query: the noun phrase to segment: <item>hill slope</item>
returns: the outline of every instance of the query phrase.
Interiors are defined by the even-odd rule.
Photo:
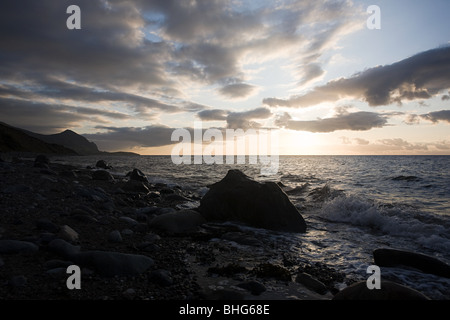
[[[77,152],[71,149],[58,144],[50,143],[45,142],[35,137],[30,136],[20,129],[16,128],[0,122],[0,152],[27,152],[51,154],[77,155]]]
[[[90,155],[101,154],[96,144],[87,140],[86,138],[70,130],[66,130],[62,132],[57,134],[47,135],[39,134],[32,132],[24,130],[27,134],[38,139],[48,143],[61,145],[67,148],[69,148],[81,155]]]

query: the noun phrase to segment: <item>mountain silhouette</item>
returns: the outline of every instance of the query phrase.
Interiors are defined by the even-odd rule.
[[[100,151],[95,143],[90,141],[84,137],[71,130],[66,130],[60,133],[48,135],[40,134],[23,129],[11,126],[0,121],[0,152],[25,152],[51,154],[72,155],[131,155],[138,156],[139,154],[128,152],[110,152]]]

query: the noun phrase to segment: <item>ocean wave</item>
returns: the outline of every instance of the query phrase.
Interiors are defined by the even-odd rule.
[[[355,226],[365,228],[373,232],[379,232],[385,235],[412,239],[418,244],[427,248],[444,252],[450,252],[450,229],[448,221],[440,221],[439,216],[432,219],[424,219],[425,213],[420,214],[409,212],[405,208],[393,206],[389,207],[381,206],[374,202],[355,196],[342,195],[327,202],[320,209],[318,215],[323,219],[332,222],[346,223]]]

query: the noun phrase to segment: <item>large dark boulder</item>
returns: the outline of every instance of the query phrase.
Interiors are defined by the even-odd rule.
[[[126,176],[130,178],[130,180],[133,180],[143,182],[148,182],[148,180],[146,176],[143,172],[138,169],[133,169],[133,171],[129,172],[128,172]]]
[[[306,224],[303,218],[296,208],[291,202],[288,197],[276,183],[272,182],[267,182],[261,183],[251,179],[239,170],[229,170],[226,176],[220,181],[210,186],[210,189],[201,200],[200,204],[199,211],[208,221],[235,221],[242,222],[251,226],[279,231],[298,232],[306,232]]]
[[[98,160],[96,164],[96,167],[99,168],[109,170],[107,169],[112,169],[112,166],[108,165],[106,161],[104,160]]]
[[[379,266],[388,267],[409,266],[420,270],[423,272],[438,275],[438,276],[450,278],[450,265],[434,257],[423,254],[408,251],[385,248],[375,249],[373,253],[375,264]]]
[[[368,289],[366,281],[357,282],[345,288],[334,296],[332,300],[430,300],[427,296],[411,288],[393,282],[381,280],[380,289]]]

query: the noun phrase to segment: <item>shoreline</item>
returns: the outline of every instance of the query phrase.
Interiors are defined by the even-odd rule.
[[[354,284],[356,280],[324,264],[312,264],[304,258],[290,255],[284,243],[262,238],[251,230],[236,224],[207,222],[192,230],[177,232],[170,232],[156,228],[152,221],[159,216],[184,210],[179,206],[188,201],[199,201],[201,196],[190,191],[160,183],[155,184],[134,180],[125,175],[111,176],[107,169],[89,169],[68,165],[46,162],[36,165],[35,161],[16,159],[16,162],[0,162],[0,178],[3,186],[0,191],[3,213],[0,218],[0,240],[12,240],[28,244],[29,252],[18,250],[0,254],[0,298],[6,300],[239,300],[331,300],[339,290],[338,286]],[[66,267],[81,261],[82,290],[69,290],[66,285],[67,278]],[[102,264],[103,259],[121,260],[125,263],[116,268]],[[149,264],[143,269],[131,264],[138,258]],[[128,275],[121,274],[124,265],[132,268]],[[93,178],[96,171],[105,172],[104,176]],[[62,249],[58,244],[64,243],[67,249]],[[298,280],[308,274],[307,281]]]
[[[106,299],[123,300],[205,300],[227,298],[230,294],[232,299],[269,300],[303,299],[307,300],[332,299],[331,293],[321,295],[294,281],[276,280],[276,273],[259,278],[251,271],[259,265],[263,264],[274,251],[261,255],[261,247],[253,257],[240,257],[237,242],[220,239],[224,237],[236,236],[235,241],[245,242],[249,245],[260,246],[260,242],[251,243],[252,235],[237,226],[211,223],[194,232],[172,235],[149,227],[149,221],[162,212],[177,211],[176,206],[187,200],[199,200],[198,195],[176,188],[171,189],[163,184],[146,184],[151,192],[125,191],[121,189],[130,179],[116,176],[113,180],[92,180],[92,170],[54,163],[37,168],[31,160],[21,160],[17,162],[1,162],[0,167],[1,178],[3,188],[0,192],[3,210],[0,220],[0,240],[14,240],[35,244],[37,249],[31,253],[0,253],[2,263],[0,278],[0,298],[8,300],[48,299],[53,300],[102,300]],[[69,290],[66,286],[67,273],[64,267],[71,261],[49,250],[49,242],[62,238],[74,246],[80,246],[82,251],[102,251],[147,256],[154,260],[154,265],[144,272],[131,276],[104,277],[90,267],[81,268],[82,290]],[[266,290],[256,295],[236,285],[252,281],[260,283]],[[118,231],[122,239],[116,242],[110,238],[113,231]],[[61,230],[64,226],[70,227],[68,236]],[[232,271],[235,264],[243,268]]]

